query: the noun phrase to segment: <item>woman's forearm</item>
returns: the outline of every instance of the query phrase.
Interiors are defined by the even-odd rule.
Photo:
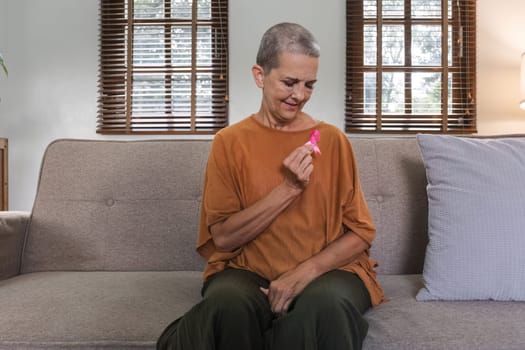
[[[317,277],[331,270],[337,269],[350,263],[356,259],[362,252],[369,248],[369,245],[361,238],[353,232],[349,231],[328,245],[320,252],[301,264],[308,268],[313,276]]]
[[[285,210],[302,191],[301,189],[289,185],[284,182],[263,198],[252,205],[232,215],[225,220],[215,224],[210,227],[210,231],[215,245],[218,251],[232,251],[244,245],[252,240],[265,230],[281,212]]]

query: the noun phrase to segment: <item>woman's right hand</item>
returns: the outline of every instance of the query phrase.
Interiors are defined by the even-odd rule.
[[[306,144],[295,149],[283,162],[285,171],[285,183],[292,188],[297,189],[304,190],[308,184],[310,176],[313,171],[313,159],[312,155],[313,151],[313,146],[310,144]]]

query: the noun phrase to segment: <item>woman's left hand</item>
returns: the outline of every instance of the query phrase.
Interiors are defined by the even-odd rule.
[[[303,291],[306,286],[318,276],[304,263],[293,270],[286,272],[270,283],[269,288],[260,288],[262,292],[266,294],[267,296],[273,313],[278,315],[285,314],[294,298]]]

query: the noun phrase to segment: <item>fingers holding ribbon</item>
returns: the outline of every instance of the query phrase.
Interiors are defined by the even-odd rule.
[[[320,155],[321,153],[318,144],[320,138],[320,134],[318,130],[313,130],[308,141],[303,145],[294,150],[283,162],[283,166],[287,170],[285,179],[288,184],[295,188],[304,189],[308,184],[310,176],[313,171],[313,155]]]

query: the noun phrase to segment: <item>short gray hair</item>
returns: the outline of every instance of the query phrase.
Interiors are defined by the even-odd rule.
[[[273,68],[277,68],[279,64],[278,56],[283,52],[306,55],[312,57],[320,57],[320,49],[319,45],[311,32],[299,24],[283,22],[270,27],[264,34],[261,40],[256,59],[256,63],[262,67],[267,75]]]

